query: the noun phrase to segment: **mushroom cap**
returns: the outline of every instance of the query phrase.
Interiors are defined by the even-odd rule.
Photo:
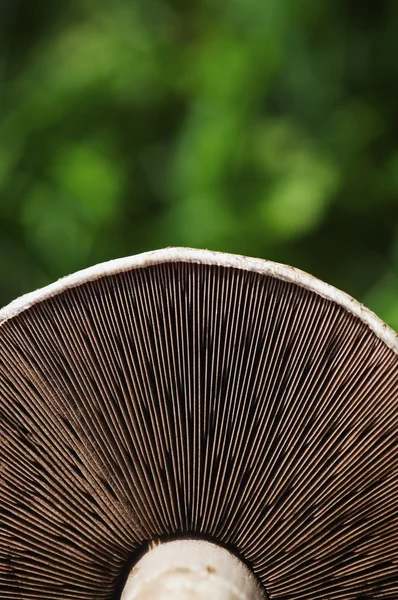
[[[398,335],[349,296],[296,269],[266,261],[204,251],[177,248],[158,251],[95,266],[15,301],[0,312],[0,598],[105,600],[119,598],[129,568],[152,539],[205,538],[233,551],[253,570],[272,600],[396,600],[398,596],[398,456],[397,433],[398,385]]]

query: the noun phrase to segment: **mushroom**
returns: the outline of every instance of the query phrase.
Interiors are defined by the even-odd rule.
[[[397,421],[398,395],[398,337],[388,326],[349,296],[296,269],[262,260],[198,250],[171,248],[97,265],[18,299],[0,311],[0,597],[4,600],[130,600],[199,598],[297,600],[396,600],[398,596],[398,474]]]

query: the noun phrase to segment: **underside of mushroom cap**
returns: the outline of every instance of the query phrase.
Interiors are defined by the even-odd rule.
[[[128,568],[149,540],[190,536],[209,539],[233,550],[251,568],[273,600],[362,600],[398,598],[398,519],[397,470],[398,346],[396,334],[368,311],[346,295],[296,270],[265,261],[186,249],[169,249],[95,267],[20,299],[0,312],[0,598],[108,600],[119,598]]]

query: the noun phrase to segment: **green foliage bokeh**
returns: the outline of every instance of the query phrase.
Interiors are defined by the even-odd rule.
[[[69,273],[101,261],[171,245],[184,245],[258,256],[300,267],[357,297],[398,330],[398,41],[398,2],[290,0],[116,0],[2,1],[0,14],[0,304]]]

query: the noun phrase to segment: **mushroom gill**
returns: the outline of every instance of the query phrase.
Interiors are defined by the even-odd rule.
[[[398,343],[395,334],[374,316],[345,295],[300,272],[273,263],[201,251],[179,250],[158,251],[144,257],[100,266],[23,299],[0,312],[0,597],[4,600],[116,600],[120,596],[130,569],[153,541],[193,538],[207,540],[229,550],[250,568],[271,600],[398,600]]]

